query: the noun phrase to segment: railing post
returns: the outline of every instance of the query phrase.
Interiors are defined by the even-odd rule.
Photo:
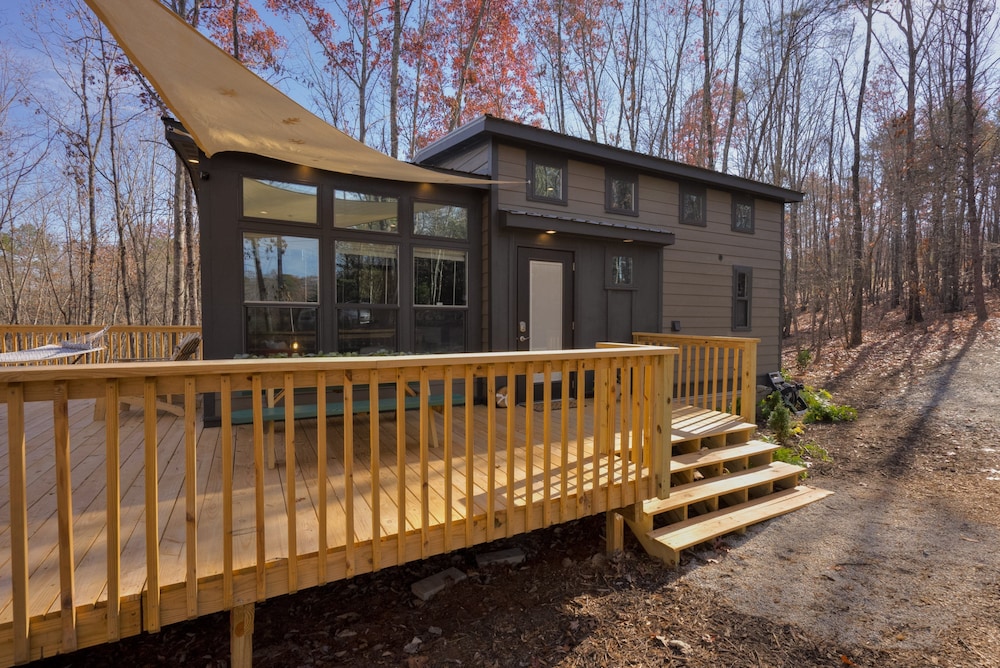
[[[672,442],[671,434],[672,426],[672,394],[671,389],[673,382],[675,351],[659,356],[653,393],[654,409],[654,420],[652,446],[652,469],[655,477],[656,493],[659,498],[669,497],[670,479],[670,466]]]
[[[741,417],[745,422],[752,423],[756,422],[756,408],[757,344],[757,339],[746,339],[743,345],[743,370],[741,396]]]

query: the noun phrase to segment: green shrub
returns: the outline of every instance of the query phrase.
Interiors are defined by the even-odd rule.
[[[807,423],[822,422],[839,422],[852,421],[857,418],[857,411],[852,407],[844,405],[839,405],[833,402],[831,394],[825,390],[808,387],[800,392],[807,405],[807,409],[802,420]]]
[[[782,446],[775,451],[773,455],[774,460],[788,463],[793,465],[805,467],[806,463],[798,449],[793,447],[786,446]]]
[[[792,418],[792,414],[781,398],[780,393],[774,392],[763,401],[762,410],[768,427],[774,434],[779,443],[784,443],[797,433],[798,429]]]
[[[803,370],[811,363],[813,356],[809,349],[800,349],[796,356],[796,363],[799,369]]]
[[[804,444],[798,444],[786,445],[777,449],[773,456],[775,460],[807,468],[812,461],[816,460],[824,462],[828,462],[832,460],[828,452],[820,446],[814,443],[806,443]],[[803,473],[803,478],[808,477],[808,473]]]

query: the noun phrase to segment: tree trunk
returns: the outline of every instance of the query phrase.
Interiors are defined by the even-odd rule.
[[[966,216],[970,239],[973,297],[977,320],[984,323],[988,317],[985,301],[983,278],[983,260],[981,238],[981,223],[978,210],[975,174],[976,142],[976,122],[977,112],[974,93],[977,64],[977,41],[974,34],[974,14],[977,4],[975,0],[967,0],[966,7],[965,42],[965,93],[964,97],[965,127],[964,175],[966,198]]]
[[[851,171],[852,193],[852,250],[850,330],[848,336],[848,347],[856,347],[862,343],[865,264],[864,223],[862,213],[860,183],[862,130],[862,119],[870,59],[872,36],[873,0],[868,0],[865,9],[865,25],[866,34],[860,81],[852,133],[854,142],[853,158]]]

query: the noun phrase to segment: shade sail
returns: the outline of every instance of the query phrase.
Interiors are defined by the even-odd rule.
[[[244,152],[340,173],[407,182],[461,184],[483,184],[484,180],[438,172],[394,159],[355,140],[316,116],[260,78],[227,53],[219,48],[157,0],[85,0],[90,7],[110,31],[133,63],[146,77],[207,157],[225,151]]]

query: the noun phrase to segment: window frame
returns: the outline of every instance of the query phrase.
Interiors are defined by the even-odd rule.
[[[605,168],[605,212],[639,217],[639,181],[637,173],[630,170],[610,168]],[[615,191],[613,186],[615,181],[628,182],[632,187],[632,208],[626,208],[615,206],[614,197]]]
[[[732,268],[732,311],[731,330],[735,332],[744,332],[752,330],[753,273],[752,267],[735,265]],[[744,274],[746,278],[746,296],[739,296],[739,288],[740,278]],[[744,309],[746,317],[746,325],[738,325],[738,320]]]
[[[688,183],[681,183],[679,187],[678,220],[680,224],[701,227],[707,227],[707,187]],[[685,217],[685,199],[689,196],[695,196],[700,198],[700,215],[698,220],[687,220]]]
[[[283,347],[275,353],[357,350],[357,345],[370,345],[410,352],[423,340],[421,351],[429,353],[482,350],[475,334],[482,310],[474,296],[481,292],[482,279],[473,269],[481,262],[482,202],[478,194],[451,187],[397,185],[361,177],[318,174],[316,179],[304,179],[300,176],[252,165],[234,169],[237,248],[244,243],[244,237],[300,237],[318,241],[319,273],[317,292],[307,297],[316,301],[277,301],[248,299],[252,291],[240,290],[239,341],[233,335],[225,346],[237,354],[268,354],[255,338],[251,347],[250,332],[269,330],[270,326],[251,326],[251,317],[262,323],[268,317],[276,323],[275,307],[283,313],[281,323],[288,332],[280,341],[288,343],[299,329],[299,313],[310,311],[300,318],[315,324],[315,337],[310,330],[308,341],[299,338],[300,350]],[[342,277],[338,272],[337,255],[344,242],[392,246],[395,250],[395,301],[390,304],[376,304],[341,302]],[[416,296],[416,253],[439,250],[462,253],[464,260],[463,295],[455,294],[464,304],[418,304]],[[243,185],[245,179],[306,187],[310,200],[309,211],[315,198],[316,222],[293,221],[248,215]],[[337,225],[337,195],[341,191],[391,200],[397,219],[393,230],[369,229]],[[449,236],[434,235],[435,230],[416,231],[417,211],[423,205],[454,207],[449,213],[465,230],[446,232]],[[370,344],[358,339],[364,329],[387,330],[372,333]],[[243,273],[245,260],[239,259],[239,266],[231,267]],[[241,258],[243,253],[232,254],[227,251],[226,258]],[[345,323],[348,330],[356,330],[345,340]],[[439,344],[435,327],[442,330]],[[268,205],[259,209],[272,210]]]
[[[732,231],[744,234],[755,234],[755,203],[754,198],[744,195],[738,195],[734,194],[732,197],[732,216],[731,227]],[[739,215],[738,217],[738,210],[741,205],[748,205],[750,210],[749,228],[738,226]]]
[[[527,172],[526,199],[530,201],[541,202],[564,205],[568,205],[568,160],[564,158],[546,156],[536,153],[528,153],[526,166]],[[535,170],[536,166],[552,167],[561,171],[561,192],[558,198],[535,194]]]

